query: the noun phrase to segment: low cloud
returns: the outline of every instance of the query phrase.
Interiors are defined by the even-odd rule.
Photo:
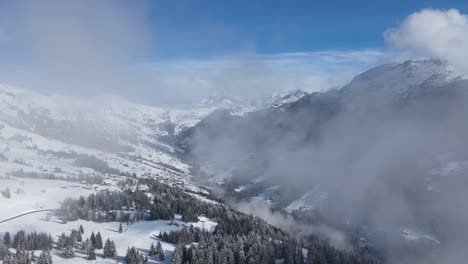
[[[353,248],[346,235],[341,231],[323,223],[319,224],[304,224],[297,221],[290,215],[278,212],[274,212],[262,198],[258,197],[255,197],[246,202],[231,203],[230,205],[237,210],[249,214],[262,218],[271,224],[284,229],[296,235],[306,236],[311,235],[318,237],[325,240],[333,246],[342,250],[350,251]]]
[[[145,72],[153,77],[152,82],[156,84],[154,89],[147,91],[151,94],[164,98],[170,101],[175,99],[184,102],[198,100],[215,93],[224,93],[240,97],[246,100],[253,100],[268,96],[275,92],[293,89],[301,89],[307,91],[318,91],[340,86],[351,80],[354,75],[378,64],[386,59],[386,55],[378,50],[361,50],[357,51],[337,51],[277,54],[244,54],[202,59],[193,59],[162,61],[137,66],[139,72]]]
[[[398,27],[390,29],[384,32],[385,41],[394,49],[411,54],[413,57],[422,56],[428,56],[438,58],[446,61],[458,71],[463,74],[468,74],[468,61],[465,59],[468,58],[468,16],[455,9],[444,10],[430,9],[426,9],[414,13],[405,18]]]
[[[343,85],[356,74],[381,62],[384,55],[380,50],[356,50],[277,54],[259,54],[241,48],[237,54],[191,59],[175,59],[165,60],[152,57],[158,50],[158,37],[155,22],[151,22],[149,16],[149,4],[144,1],[133,2],[123,1],[90,1],[66,2],[57,0],[33,1],[20,0],[16,1],[6,0],[0,4],[0,55],[2,59],[0,66],[0,82],[16,85],[41,92],[83,96],[92,96],[108,93],[118,94],[131,100],[154,105],[168,105],[192,103],[217,93],[225,93],[249,100],[255,100],[281,90],[298,89],[315,91]]]

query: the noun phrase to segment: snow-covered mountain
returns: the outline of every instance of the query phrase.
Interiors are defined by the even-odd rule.
[[[371,241],[381,247],[383,242],[392,240],[392,250],[404,252],[406,246],[410,252],[416,246],[426,249],[439,244],[455,243],[460,238],[454,229],[463,229],[462,223],[468,220],[468,214],[461,215],[449,205],[454,201],[462,201],[468,187],[465,175],[468,155],[462,144],[467,126],[465,121],[468,114],[468,81],[439,60],[425,60],[383,65],[356,76],[351,82],[340,89],[306,94],[296,101],[282,105],[280,109],[272,108],[253,112],[241,117],[230,117],[226,115],[213,115],[205,119],[180,139],[178,147],[182,149],[195,160],[199,161],[203,177],[212,173],[213,183],[225,189],[223,194],[227,199],[240,201],[265,200],[266,206],[297,216],[301,219],[310,219],[311,223],[325,223],[348,230],[353,227],[372,226],[366,237],[358,235],[357,240],[367,241],[365,247],[370,246]],[[443,224],[442,219],[457,226]],[[220,169],[230,173],[221,174]]]
[[[105,162],[109,167],[119,172],[163,178],[167,180],[181,181],[189,184],[189,166],[180,161],[173,153],[172,147],[160,140],[162,137],[174,135],[187,128],[195,125],[206,116],[218,109],[225,108],[233,109],[232,111],[249,111],[245,108],[235,108],[238,104],[226,104],[222,105],[208,102],[191,107],[184,107],[170,109],[136,104],[116,96],[103,96],[91,98],[76,98],[58,95],[46,95],[20,88],[7,85],[0,85],[0,147],[1,165],[0,175],[21,171],[43,174],[56,174],[62,177],[73,177],[90,172],[103,173],[92,168],[85,168],[78,166],[76,160],[85,155],[91,156]]]
[[[292,90],[284,91],[282,92],[273,94],[272,97],[265,102],[265,106],[268,107],[280,107],[285,104],[288,104],[293,103],[297,101],[303,97],[308,94],[308,93],[300,89],[294,89]]]
[[[195,198],[207,199],[196,194],[206,192],[202,188],[223,188],[221,197],[231,201],[264,201],[267,206],[293,217],[349,233],[354,228],[365,230],[347,238],[359,240],[354,244],[364,247],[381,242],[381,233],[398,238],[397,243],[423,241],[423,248],[465,240],[451,229],[466,222],[456,217],[448,204],[463,196],[468,186],[465,179],[468,157],[463,145],[466,113],[467,81],[442,62],[433,60],[383,65],[359,75],[341,89],[311,93],[295,90],[277,94],[260,108],[229,96],[214,96],[195,105],[170,109],[136,104],[114,96],[81,99],[55,95],[45,95],[6,85],[0,86],[0,180],[19,189],[22,183],[30,196],[43,197],[44,193],[33,189],[35,182],[48,183],[48,191],[58,192],[62,200],[67,193],[62,188],[79,188],[68,181],[91,176],[102,176],[105,180],[102,185],[89,187],[87,182],[79,184],[80,193],[88,194],[101,189],[115,189],[119,178],[133,178],[132,174],[192,190]],[[19,205],[23,200],[19,190],[14,196]],[[31,209],[32,204],[28,200],[22,210]],[[432,229],[434,221],[452,224],[438,224],[437,229]],[[22,178],[36,178],[21,183]]]
[[[410,60],[403,63],[395,63],[383,65],[372,69],[358,75],[348,84],[343,87],[340,92],[343,97],[354,104],[360,104],[364,103],[368,104],[372,101],[376,104],[383,104],[394,103],[399,101],[416,97],[428,89],[441,86],[448,83],[463,77],[445,63],[439,60],[433,59],[420,61]]]
[[[117,96],[107,95],[90,98],[78,98],[59,95],[46,95],[22,88],[1,84],[0,89],[0,143],[3,147],[3,172],[22,169],[38,172],[52,171],[56,168],[66,171],[63,167],[73,167],[73,163],[66,164],[58,157],[52,162],[47,162],[46,152],[71,152],[76,156],[83,154],[95,156],[107,162],[109,166],[123,172],[142,174],[170,176],[171,172],[179,176],[188,177],[189,167],[176,157],[173,149],[166,140],[195,125],[216,110],[228,110],[231,115],[240,116],[260,108],[233,96],[219,95],[210,97],[197,104],[172,108],[166,108],[136,104]],[[291,101],[304,93],[296,91],[291,95],[276,96],[275,106]],[[28,156],[32,157],[28,166],[18,164],[19,157],[25,157],[25,152],[29,152]],[[75,176],[81,168],[74,168],[75,172],[69,172]]]
[[[266,241],[277,241],[281,244],[293,241],[286,233],[260,220],[228,208],[213,199],[203,186],[196,185],[190,173],[190,166],[178,158],[172,147],[163,140],[194,125],[211,113],[219,109],[224,109],[232,116],[241,116],[252,109],[224,100],[219,104],[212,101],[206,101],[194,107],[167,109],[136,104],[114,96],[103,96],[95,98],[73,98],[64,96],[39,94],[31,91],[6,85],[0,85],[0,238],[0,263],[24,263],[19,260],[29,258],[29,250],[56,263],[84,263],[90,260],[97,263],[143,263],[143,257],[149,259],[148,263],[172,263],[173,256],[179,254],[177,243],[188,247],[199,241],[199,237],[214,232],[224,235],[206,242],[234,241],[239,235],[257,237],[259,243]],[[106,249],[97,246],[91,250],[87,239],[102,244],[109,239],[115,243],[113,257],[106,256]],[[37,245],[36,234],[46,237],[51,246]],[[157,258],[147,251],[155,243],[161,250]],[[130,248],[138,253],[138,261],[128,261]],[[275,262],[281,262],[284,256],[274,252],[269,255]],[[302,246],[289,250],[302,255]],[[83,238],[74,237],[78,228]],[[190,235],[190,242],[179,238]],[[211,255],[211,248],[218,250],[215,245],[207,247]],[[12,244],[6,243],[11,233]],[[238,226],[242,229],[233,230],[230,226]],[[24,248],[21,243],[27,244],[32,248]],[[89,212],[87,216],[79,214],[84,211]]]

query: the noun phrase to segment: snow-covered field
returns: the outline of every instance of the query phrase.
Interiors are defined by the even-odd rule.
[[[20,179],[16,178],[6,179],[0,178],[0,185],[1,191],[8,187],[11,191],[11,198],[6,198],[0,195],[0,238],[7,232],[13,234],[20,230],[28,232],[43,232],[50,233],[56,241],[61,233],[69,234],[72,229],[77,229],[81,224],[84,228],[85,232],[82,237],[87,238],[92,233],[100,232],[104,241],[108,238],[115,242],[119,258],[122,262],[128,248],[134,246],[142,253],[147,253],[151,243],[157,243],[159,232],[167,232],[191,226],[211,231],[216,227],[216,223],[203,216],[199,216],[199,221],[195,223],[183,223],[178,215],[174,221],[159,220],[155,221],[141,221],[124,227],[124,233],[118,233],[119,222],[99,223],[81,220],[64,223],[53,215],[54,212],[40,211],[46,209],[57,209],[65,198],[72,197],[86,196],[94,192],[104,189],[116,190],[115,186],[110,183],[105,186],[99,185],[91,186],[84,184],[54,180],[34,179]],[[85,261],[83,252],[77,249],[75,259],[64,259],[59,252],[53,251],[53,257],[54,263],[81,263]],[[161,242],[166,256],[165,263],[170,263],[171,256],[175,246],[168,243]],[[102,250],[97,250],[97,263],[114,263],[114,260],[106,260],[102,258]],[[149,262],[158,263],[154,259]]]

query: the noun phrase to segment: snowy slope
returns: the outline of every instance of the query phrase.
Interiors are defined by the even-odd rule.
[[[368,103],[372,101],[377,104],[384,103],[382,104],[391,103],[416,96],[422,92],[422,89],[436,87],[442,85],[463,77],[442,61],[432,59],[420,61],[411,60],[398,64],[396,63],[383,65],[372,69],[356,76],[351,82],[343,87],[340,92],[342,96],[346,97],[346,101],[350,101],[356,104],[361,104],[364,100]]]
[[[53,180],[35,179],[19,179],[15,178],[5,179],[0,178],[0,187],[12,189],[12,198],[6,199],[0,194],[0,236],[7,231],[13,234],[21,230],[28,232],[45,232],[51,234],[55,240],[63,233],[67,234],[73,229],[77,229],[81,224],[85,229],[84,237],[89,237],[92,232],[102,234],[104,241],[108,238],[115,242],[119,259],[118,263],[124,263],[123,259],[128,248],[134,246],[143,252],[147,251],[152,243],[157,243],[159,232],[168,232],[174,230],[178,230],[191,225],[209,231],[213,231],[217,224],[206,217],[200,216],[198,222],[183,223],[177,215],[175,221],[158,220],[154,221],[144,221],[124,226],[124,233],[117,232],[119,223],[115,222],[99,223],[81,220],[65,223],[49,212],[38,210],[49,209],[57,209],[65,198],[85,196],[103,189],[117,190],[113,182],[107,182],[106,186],[98,185],[88,188],[84,184]],[[54,250],[52,256],[55,263],[83,263],[85,256],[81,250],[76,250],[76,257],[72,259],[64,259],[59,252]],[[152,261],[149,263],[170,263],[174,245],[161,241],[166,257],[165,261],[161,262]],[[102,250],[97,250],[97,263],[116,263],[116,260],[106,260],[102,258]],[[4,222],[3,220],[11,218],[15,216],[34,211],[38,212],[29,214]],[[37,255],[41,252],[36,251]]]
[[[91,98],[75,98],[58,95],[45,95],[21,88],[0,84],[0,158],[1,166],[0,175],[20,170],[41,173],[55,173],[61,176],[77,175],[97,171],[87,168],[79,168],[74,165],[77,155],[89,155],[104,161],[110,167],[119,171],[173,180],[177,182],[187,182],[189,167],[173,155],[173,148],[158,138],[165,136],[171,136],[197,124],[202,119],[217,109],[230,109],[233,114],[241,115],[255,109],[251,105],[243,104],[238,100],[226,97],[215,97],[207,99],[196,105],[169,109],[132,103],[118,96],[103,96]]]

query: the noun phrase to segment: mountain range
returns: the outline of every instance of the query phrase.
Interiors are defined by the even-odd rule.
[[[91,174],[104,175],[109,178],[135,174],[139,177],[155,179],[166,184],[190,189],[197,193],[210,193],[234,208],[258,215],[272,221],[278,214],[283,228],[328,240],[338,246],[351,244],[397,260],[425,256],[427,248],[437,248],[436,254],[443,257],[445,247],[456,248],[468,240],[462,234],[468,215],[465,205],[459,203],[468,185],[464,176],[468,171],[468,155],[463,144],[468,127],[466,123],[468,81],[440,60],[411,61],[380,66],[358,75],[342,88],[312,93],[296,90],[276,94],[260,104],[247,103],[233,96],[217,95],[190,106],[166,108],[137,104],[115,96],[102,96],[94,98],[76,98],[58,95],[46,95],[7,85],[0,85],[0,174],[21,177],[71,179]],[[272,211],[275,215],[265,216],[245,208],[244,204],[253,204]],[[338,232],[345,237],[338,244],[322,227]],[[291,227],[290,216],[300,228]]]

